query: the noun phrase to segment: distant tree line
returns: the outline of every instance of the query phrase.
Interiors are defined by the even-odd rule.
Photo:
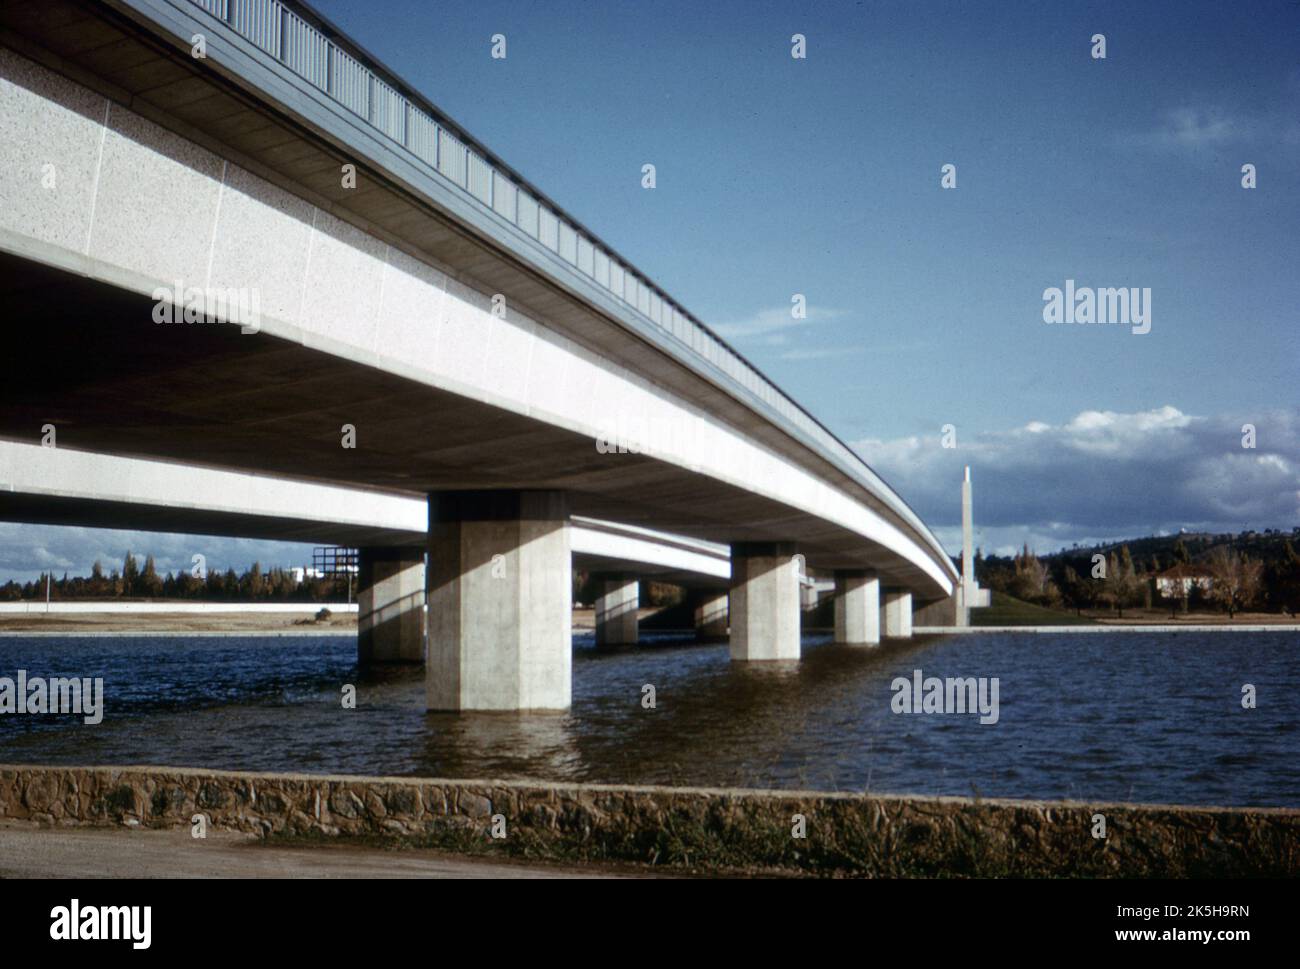
[[[976,577],[983,586],[1038,605],[1077,611],[1108,609],[1122,617],[1126,608],[1167,608],[1173,614],[1201,609],[1225,611],[1231,617],[1243,610],[1280,612],[1293,616],[1300,614],[1300,531],[1288,536],[1274,531],[1218,536],[1198,535],[1164,539],[1141,539],[1116,545],[1069,549],[1039,558],[1026,547],[1012,557],[976,555]],[[1174,576],[1162,591],[1159,576],[1179,565],[1184,576],[1204,576],[1204,580]],[[1136,555],[1130,546],[1144,549]]]
[[[321,602],[346,600],[350,591],[347,575],[323,578],[306,578],[300,584],[291,571],[280,568],[263,571],[260,563],[255,562],[241,574],[232,569],[207,571],[205,577],[198,577],[189,572],[159,573],[152,555],[145,557],[142,568],[129,550],[121,566],[106,576],[101,562],[95,561],[89,576],[49,576],[49,591],[51,600],[174,599],[202,601],[275,602]],[[39,579],[21,584],[11,580],[0,587],[0,600],[45,600],[48,577],[43,574]],[[352,595],[356,594],[354,575]]]
[[[95,561],[90,576],[50,577],[50,598],[55,600],[170,599],[202,601],[276,602],[344,602],[349,594],[348,577],[307,578],[299,584],[290,571],[277,567],[264,572],[257,561],[240,575],[233,570],[207,572],[205,579],[187,572],[159,573],[152,555],[145,557],[143,567],[138,564],[136,556],[128,550],[121,566],[106,576],[101,562]],[[641,583],[642,606],[667,606],[682,601],[683,589],[672,584],[646,580]],[[0,587],[0,601],[45,600],[47,575],[42,574],[39,579],[20,584],[11,580]],[[598,595],[598,578],[583,569],[573,572],[573,594],[576,602],[593,603]],[[354,575],[351,595],[354,600],[358,590]]]

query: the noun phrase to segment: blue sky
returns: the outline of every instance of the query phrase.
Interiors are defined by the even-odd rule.
[[[1293,276],[1300,254],[1300,4],[1247,4],[665,4],[447,3],[320,0],[321,9],[706,321],[728,331],[739,348],[847,439],[933,433],[949,421],[980,430],[1028,420],[1062,421],[1089,407],[1132,412],[1166,404],[1202,413],[1296,403],[1297,325]],[[1041,322],[1041,291],[1068,278],[1095,285],[1151,287],[1156,321],[1151,335],[1049,328]],[[813,312],[799,332],[742,335],[766,310],[788,315],[792,293],[805,293]],[[1258,165],[1261,188],[1244,191],[1238,170],[1246,161]],[[808,36],[807,60],[788,56],[793,32]],[[941,164],[958,167],[957,189],[939,188]],[[489,58],[489,37],[507,36],[507,59]],[[1092,60],[1089,37],[1107,36],[1107,60]],[[640,188],[640,167],[656,164],[658,188]]]
[[[989,549],[1060,544],[1182,527],[1257,528],[1300,524],[1300,328],[1296,283],[1300,252],[1300,1],[1245,3],[539,3],[316,0],[318,8],[704,320],[868,459],[954,547],[960,465],[973,464],[982,543]],[[1152,332],[1135,336],[1127,327],[1045,325],[1042,291],[1070,279],[1080,286],[1150,288]],[[1240,426],[1257,425],[1257,449],[1242,451]],[[807,36],[807,59],[790,58],[791,34]],[[794,293],[808,298],[807,320],[789,317]],[[957,165],[957,188],[940,188],[940,167]],[[1242,189],[1240,167],[1255,164],[1259,187]],[[956,426],[957,449],[940,449],[942,425]],[[641,165],[656,165],[657,188],[641,188]],[[489,56],[494,33],[507,36],[507,58]],[[1092,34],[1106,35],[1106,59],[1090,57]],[[0,530],[0,548],[14,544],[13,527]]]

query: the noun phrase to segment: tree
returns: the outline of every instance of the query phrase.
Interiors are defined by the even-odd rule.
[[[244,580],[241,584],[245,593],[250,599],[255,601],[262,598],[265,590],[265,580],[260,567],[260,562],[254,562],[249,571],[245,573]]]
[[[1174,619],[1180,611],[1185,615],[1189,612],[1191,591],[1197,584],[1189,581],[1186,577],[1177,576],[1171,580],[1175,583],[1169,593],[1162,596],[1169,602],[1170,619]]]
[[[1293,616],[1300,614],[1300,555],[1296,552],[1290,538],[1283,541],[1282,553],[1280,559],[1271,563],[1266,573],[1266,581],[1267,597],[1270,605]]]
[[[1173,556],[1174,564],[1190,564],[1190,555],[1186,546],[1182,538],[1179,538],[1175,544],[1173,551]]]
[[[1038,559],[1036,555],[1029,550],[1026,542],[1020,554],[1016,556],[1013,565],[1013,577],[1010,584],[1010,592],[1014,596],[1025,601],[1048,605],[1059,597],[1058,589],[1051,580],[1049,568]]]
[[[93,565],[91,576],[86,585],[86,593],[92,597],[102,597],[112,594],[113,590],[110,580],[105,577],[102,564],[98,559]]]
[[[121,581],[121,595],[130,596],[136,594],[136,590],[139,576],[138,568],[132,553],[128,550],[124,559]]]
[[[1107,563],[1107,571],[1103,583],[1103,594],[1117,611],[1119,617],[1123,619],[1123,609],[1127,606],[1134,604],[1140,591],[1140,581],[1137,576],[1128,546],[1123,545],[1118,555],[1112,552]]]
[[[152,597],[160,595],[163,587],[163,583],[156,570],[155,560],[152,555],[148,555],[143,570],[138,578],[138,593],[143,596]]]
[[[1263,563],[1257,560],[1253,560],[1227,546],[1216,546],[1211,552],[1206,563],[1211,576],[1211,584],[1206,594],[1209,599],[1227,610],[1231,620],[1236,612],[1255,602],[1260,592]]]
[[[1096,599],[1096,587],[1091,579],[1080,577],[1073,567],[1066,565],[1063,571],[1061,585],[1061,591],[1065,602],[1070,608],[1075,608],[1078,615],[1082,615],[1082,610],[1091,607]]]
[[[205,580],[199,580],[204,582],[204,586],[203,597],[208,600],[220,600],[223,596],[225,575],[216,568],[208,572]]]

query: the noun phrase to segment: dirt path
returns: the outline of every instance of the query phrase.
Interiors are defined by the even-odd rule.
[[[610,869],[551,866],[469,858],[419,850],[389,850],[348,845],[289,847],[267,846],[254,837],[228,832],[210,832],[206,839],[192,839],[189,830],[140,830],[46,829],[0,824],[0,878],[102,877],[107,878],[587,878],[644,877]]]

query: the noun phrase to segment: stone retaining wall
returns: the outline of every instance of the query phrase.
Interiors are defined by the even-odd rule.
[[[1294,875],[1300,872],[1300,810],[1196,807],[878,796],[847,794],[228,772],[160,767],[102,767],[0,766],[0,818],[51,826],[189,826],[200,813],[212,828],[253,832],[271,839],[371,838],[472,853],[503,853],[568,862],[611,860],[699,869],[786,870],[845,875],[1070,876],[1189,876]],[[1098,814],[1105,816],[1106,838],[1094,838]],[[795,836],[801,815],[805,837]]]

